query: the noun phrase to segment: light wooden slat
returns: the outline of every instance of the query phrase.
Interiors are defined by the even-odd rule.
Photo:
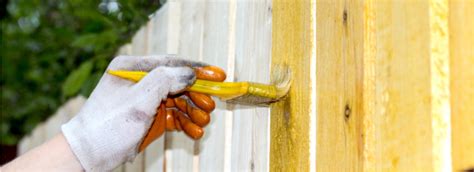
[[[18,155],[22,155],[27,152],[27,151],[31,149],[32,145],[31,147],[31,137],[32,136],[28,135],[22,138],[18,144],[17,156]]]
[[[236,36],[235,32],[237,20],[236,19],[237,2],[233,0],[229,0],[228,12],[228,22],[229,26],[228,27],[229,31],[228,36],[227,62],[227,70],[226,72],[227,76],[226,81],[230,82],[235,81],[235,61],[236,45],[235,47],[236,41]],[[232,104],[226,104],[225,120],[225,124],[224,153],[223,151],[224,157],[224,171],[232,171],[232,143],[233,121],[234,115],[233,110],[236,106]]]
[[[18,155],[21,155],[25,153],[29,150],[37,146],[50,139],[54,136],[61,132],[60,128],[62,124],[66,123],[71,118],[77,113],[85,102],[85,98],[81,96],[76,97],[69,100],[63,105],[59,108],[57,112],[53,115],[44,123],[39,125],[34,129],[30,135],[24,137],[20,142],[18,148]]]
[[[363,136],[364,150],[364,170],[373,171],[443,171],[450,170],[451,163],[450,152],[449,94],[448,89],[449,74],[448,67],[448,54],[447,1],[394,1],[369,1],[365,17],[366,29],[364,33],[367,39],[364,43],[366,47],[364,68],[373,72],[364,76],[370,82],[365,82],[368,88],[364,104],[365,112],[363,123],[365,132]]]
[[[119,50],[117,53],[117,55],[131,55],[131,52],[132,46],[129,42],[129,44],[123,45]],[[117,167],[112,171],[114,172],[125,172],[125,168],[126,164],[127,163],[123,164]]]
[[[226,71],[228,55],[229,43],[229,34],[234,34],[229,27],[229,22],[235,22],[233,21],[229,21],[229,8],[231,4],[227,1],[218,1],[218,2],[210,0],[205,2],[206,10],[204,14],[203,27],[203,41],[202,50],[203,54],[202,61],[220,67]],[[226,115],[228,115],[228,110],[226,110],[226,104],[214,98],[216,105],[216,109],[211,114],[211,121],[205,129],[205,136],[200,140],[199,147],[199,171],[224,171],[225,159],[225,136],[226,127],[225,123]]]
[[[137,56],[140,55],[147,55],[148,42],[147,37],[148,39],[148,27],[142,27],[141,29],[137,31],[136,35],[134,36],[132,40],[130,53]],[[134,172],[140,172],[145,170],[145,153],[141,151],[136,157],[133,161],[134,162],[128,162],[125,164],[124,171],[129,172],[133,171]]]
[[[376,104],[375,99],[376,94],[375,75],[375,66],[376,62],[375,58],[376,49],[375,40],[375,36],[374,32],[376,27],[375,24],[375,12],[374,8],[376,7],[375,3],[371,0],[364,4],[365,11],[364,18],[364,29],[363,33],[364,37],[364,45],[363,74],[363,103],[362,107],[364,115],[362,120],[363,126],[363,135],[361,135],[364,143],[364,149],[362,153],[363,163],[361,168],[369,169],[366,171],[380,171],[380,168],[377,169],[373,166],[376,166],[374,159],[375,153],[375,149],[371,149],[371,147],[375,147],[377,143],[375,135],[376,129],[370,117],[375,113],[375,108]]]
[[[63,110],[64,107],[60,107],[57,112],[52,115],[45,123],[45,141],[50,139],[54,137],[55,135],[60,133],[60,129],[62,124],[68,121],[68,114],[64,113]]]
[[[112,170],[112,172],[125,172],[125,165],[121,165]]]
[[[203,18],[205,7],[203,1],[182,1],[173,1],[179,5],[179,10],[173,11],[172,15],[176,15],[180,17],[173,19],[179,21],[175,27],[175,28],[179,35],[175,35],[176,40],[171,40],[170,44],[177,44],[178,55],[190,60],[198,60],[202,59],[202,53],[201,49],[202,45],[203,22]],[[165,142],[166,148],[166,171],[193,171],[193,169],[198,169],[194,165],[198,165],[198,159],[195,150],[196,143],[183,132],[175,132],[171,133],[167,133]]]
[[[147,54],[154,55],[167,54],[166,47],[167,37],[167,31],[166,29],[168,24],[169,4],[164,4],[153,16],[150,20],[147,25],[149,32],[148,46],[147,50],[149,50]],[[164,135],[152,143],[146,148],[144,152],[145,160],[145,171],[164,171],[164,165]]]
[[[148,23],[138,30],[132,39],[130,53],[132,55],[140,56],[141,55],[148,55],[148,40],[150,35],[149,34],[149,27],[146,26],[150,23]]]
[[[28,151],[40,145],[45,142],[45,134],[46,136],[45,129],[45,123],[41,123],[36,126],[36,127],[32,132],[30,136],[30,146],[27,151]]]
[[[451,0],[449,4],[449,17],[450,55],[451,99],[452,153],[453,171],[460,171],[470,169],[474,169],[474,85],[474,21],[471,19],[474,14],[474,1],[464,0]]]
[[[152,39],[148,39],[148,53],[152,55],[165,54],[177,54],[177,45],[170,45],[174,42],[176,42],[175,37],[171,37],[178,31],[173,30],[175,24],[173,22],[174,11],[179,10],[175,2],[168,2],[161,7],[159,11],[155,14],[149,23],[149,37]],[[163,171],[165,167],[165,136],[163,136],[148,146],[145,152],[145,171]]]
[[[274,67],[284,65],[288,66],[291,70],[293,80],[289,94],[287,98],[271,106],[271,136],[270,159],[270,171],[309,171],[311,166],[315,162],[310,162],[310,132],[311,126],[315,127],[315,121],[311,117],[314,113],[314,85],[311,85],[315,79],[310,72],[314,72],[314,27],[314,18],[312,18],[315,8],[311,0],[296,0],[292,1],[280,0],[273,0],[272,33],[272,74],[275,72]]]
[[[64,109],[65,110],[64,113],[68,114],[69,118],[70,119],[76,115],[81,109],[83,105],[84,105],[87,100],[87,98],[86,98],[81,95],[80,95],[68,101],[68,108]]]
[[[449,31],[448,27],[449,11],[449,4],[448,0],[432,0],[429,2],[430,36],[430,70],[431,82],[431,115],[432,121],[431,125],[432,129],[433,155],[433,165],[434,171],[450,171],[452,168],[451,145],[451,114],[449,84],[450,79],[449,68]]]
[[[35,127],[31,133],[23,138],[22,139],[19,144],[18,149],[18,155],[21,155],[38,146],[45,142],[46,134],[45,129],[46,127],[44,123],[40,123]]]
[[[169,3],[165,3],[158,11],[153,14],[150,20],[147,25],[149,32],[148,47],[147,49],[149,54],[157,55],[158,54],[165,54],[169,53],[167,50],[168,34],[170,31],[169,32],[168,28],[170,16],[173,13]]]
[[[69,100],[60,107],[55,114],[52,115],[45,123],[45,139],[44,141],[48,140],[52,138],[61,132],[61,125],[67,122],[76,114],[77,114],[85,102],[86,100],[83,96],[78,96]]]
[[[362,1],[350,1],[339,0],[335,1],[321,1],[316,5],[317,27],[316,71],[317,119],[317,145],[316,149],[317,155],[317,160],[316,167],[318,171],[359,171],[363,169],[359,160],[363,146],[361,141],[362,129],[361,122],[363,113],[362,109],[363,53],[363,14]]]
[[[124,45],[118,50],[117,55],[132,55],[130,54],[131,50],[131,45],[130,43],[125,45]]]
[[[271,1],[237,1],[236,13],[235,44],[235,81],[251,81],[265,83],[269,83],[271,50],[271,29],[272,25],[271,10]],[[269,107],[260,107],[239,105],[235,107],[233,116],[232,133],[231,167],[232,171],[268,171],[269,167],[269,111]]]

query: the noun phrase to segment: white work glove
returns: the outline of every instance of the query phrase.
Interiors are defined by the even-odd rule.
[[[149,71],[149,74],[137,83],[131,81],[107,74],[103,75],[97,86],[85,104],[77,115],[67,123],[62,126],[62,131],[72,150],[86,171],[106,171],[111,170],[126,161],[132,161],[138,153],[138,148],[144,137],[147,133],[153,121],[159,105],[169,94],[179,93],[192,84],[195,80],[195,74],[191,67],[202,66],[206,66],[201,63],[192,62],[164,56],[147,56],[143,57],[125,56],[118,56],[110,64],[108,69],[118,70]]]

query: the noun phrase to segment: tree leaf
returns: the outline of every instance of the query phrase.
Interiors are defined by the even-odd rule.
[[[94,46],[98,36],[98,34],[92,33],[88,34],[85,34],[78,37],[71,43],[71,46],[74,47],[89,49],[92,49]]]
[[[92,61],[87,61],[83,63],[82,63],[79,68],[70,73],[68,77],[66,79],[62,86],[62,92],[64,96],[70,96],[76,94],[80,89],[86,80],[87,80],[91,73],[93,66],[93,65]]]
[[[83,85],[80,91],[80,95],[81,94],[86,97],[90,97],[89,96],[92,92],[98,83],[101,78],[103,74],[102,72],[99,72],[92,74]]]

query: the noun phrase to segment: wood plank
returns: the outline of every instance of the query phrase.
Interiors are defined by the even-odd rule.
[[[148,43],[148,27],[142,27],[141,29],[137,31],[136,35],[132,38],[131,49],[131,54],[134,55],[147,55]],[[140,172],[145,170],[145,153],[141,151],[136,157],[133,161],[134,162],[128,162],[125,164],[124,171],[129,172]]]
[[[120,55],[131,55],[132,46],[131,43],[127,43],[129,44],[124,45],[118,50],[117,55],[117,56]],[[112,171],[114,172],[125,172],[125,169],[126,163],[123,164],[117,167]]]
[[[75,114],[79,112],[80,109],[85,102],[85,98],[81,96],[78,96],[71,99],[66,102],[60,107],[58,109],[45,123],[45,140],[48,140],[52,138],[61,132],[61,125],[69,121]]]
[[[112,170],[112,172],[125,172],[125,165],[121,165]]]
[[[168,42],[170,42],[169,33],[174,31],[168,30],[170,23],[170,16],[175,9],[171,2],[163,5],[154,15],[149,22],[148,26],[149,30],[149,37],[153,39],[148,39],[148,54],[153,55],[171,54],[176,53],[176,50],[171,50],[168,46]],[[145,152],[145,171],[164,171],[165,165],[165,135],[156,140],[146,148]]]
[[[316,166],[318,171],[358,171],[362,170],[360,161],[359,160],[363,146],[361,140],[362,130],[361,121],[363,113],[362,110],[362,96],[363,49],[363,10],[361,1],[352,1],[339,0],[335,1],[323,1],[318,3],[316,11],[317,13],[317,45],[316,54],[317,122],[317,161]]]
[[[69,118],[70,119],[76,115],[81,109],[83,105],[84,105],[87,100],[86,98],[81,95],[78,96],[68,101],[68,108],[65,109],[65,112]]]
[[[448,66],[448,56],[447,1],[394,1],[375,1],[367,2],[365,17],[365,41],[364,68],[372,72],[365,75],[364,88],[364,101],[364,107],[365,113],[363,122],[364,130],[363,141],[364,145],[364,170],[373,171],[449,171],[451,166],[450,153],[449,95],[448,88],[449,75]]]
[[[270,0],[256,2],[252,1],[237,1],[236,8],[235,51],[235,81],[250,81],[264,83],[269,83],[271,50],[271,18],[271,2]],[[232,133],[231,167],[232,171],[268,171],[269,167],[269,108],[252,106],[236,105],[233,116]]]
[[[132,55],[130,54],[131,52],[131,45],[130,43],[128,44],[123,45],[119,50],[118,49],[117,55]]]
[[[131,46],[130,54],[133,55],[139,56],[140,55],[148,55],[148,49],[149,27],[146,26],[150,23],[146,23],[148,24],[144,26],[139,29],[136,33],[132,39]]]
[[[57,112],[53,115],[45,122],[39,125],[33,130],[31,134],[26,136],[19,141],[18,151],[18,155],[21,155],[48,140],[59,133],[60,133],[60,129],[61,125],[65,123],[77,113],[85,102],[85,98],[81,96],[76,97],[69,100],[57,110]]]
[[[235,47],[236,41],[236,36],[235,31],[237,22],[236,18],[237,12],[237,8],[236,1],[230,0],[228,8],[229,13],[228,14],[228,22],[229,26],[228,27],[229,31],[228,36],[227,62],[227,70],[226,72],[227,76],[226,81],[230,82],[235,81],[235,61],[236,45]],[[232,171],[232,143],[233,139],[232,135],[233,131],[233,123],[234,115],[233,110],[236,106],[232,104],[226,104],[226,112],[224,113],[225,117],[225,121],[224,127],[225,125],[224,150],[224,171]]]
[[[268,9],[273,11],[272,28],[272,57],[271,62],[273,74],[276,66],[286,65],[291,69],[293,82],[288,97],[281,101],[276,103],[271,106],[271,136],[270,159],[270,171],[309,171],[314,162],[310,162],[310,132],[315,132],[310,130],[315,122],[311,117],[314,113],[314,86],[311,85],[315,79],[313,75],[315,62],[314,51],[314,16],[314,2],[307,0],[297,0],[293,1],[279,0],[273,0],[273,9]]]
[[[31,149],[31,136],[29,135],[27,135],[23,137],[20,141],[18,145],[17,155],[22,155],[27,152],[27,151]]]
[[[45,136],[46,135],[45,130],[45,122],[38,124],[32,132],[30,136],[30,138],[31,140],[29,149],[26,151],[28,151],[42,144],[46,141]]]
[[[433,149],[433,165],[434,171],[450,171],[452,168],[451,145],[451,117],[449,83],[450,79],[449,68],[449,28],[448,22],[449,16],[449,4],[448,0],[434,0],[429,2],[430,36],[430,58],[431,94],[431,115],[432,121],[431,125],[433,136],[432,134]]]
[[[234,33],[229,27],[229,22],[236,22],[234,21],[229,21],[229,8],[231,4],[227,1],[206,1],[205,3],[206,10],[204,14],[203,27],[203,41],[202,50],[203,54],[202,61],[206,63],[218,66],[227,71],[227,63],[229,46],[229,36]],[[227,105],[216,98],[214,98],[216,105],[216,109],[211,114],[211,121],[205,129],[205,136],[200,140],[199,147],[199,171],[224,171],[225,159],[225,142],[226,126],[225,121],[227,116],[230,111],[226,109]]]
[[[451,94],[451,102],[452,152],[453,171],[461,171],[469,169],[474,169],[474,113],[474,85],[474,22],[470,16],[474,16],[474,1],[451,0],[449,3],[449,18],[450,52],[451,60],[450,58]]]
[[[203,17],[205,9],[205,4],[201,1],[174,1],[178,7],[178,10],[173,11],[172,16],[178,16],[172,21],[178,21],[179,23],[173,24],[174,30],[178,33],[174,35],[175,39],[171,38],[169,44],[173,47],[177,46],[178,55],[190,60],[198,60],[202,59],[202,50]],[[195,142],[183,132],[174,132],[166,134],[165,146],[166,150],[166,171],[191,171],[198,168],[194,166],[198,164],[198,159],[195,150]]]

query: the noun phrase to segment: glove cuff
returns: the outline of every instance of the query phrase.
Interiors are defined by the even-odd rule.
[[[100,139],[95,139],[93,132],[95,131],[91,131],[87,128],[79,127],[80,126],[88,126],[83,124],[79,125],[80,120],[76,117],[67,123],[62,125],[61,128],[62,132],[68,143],[72,151],[76,157],[79,161],[85,171],[110,171],[117,166],[122,163],[126,161],[125,157],[115,156],[110,154],[110,146],[105,143],[100,143]],[[136,155],[131,155],[134,157]]]

